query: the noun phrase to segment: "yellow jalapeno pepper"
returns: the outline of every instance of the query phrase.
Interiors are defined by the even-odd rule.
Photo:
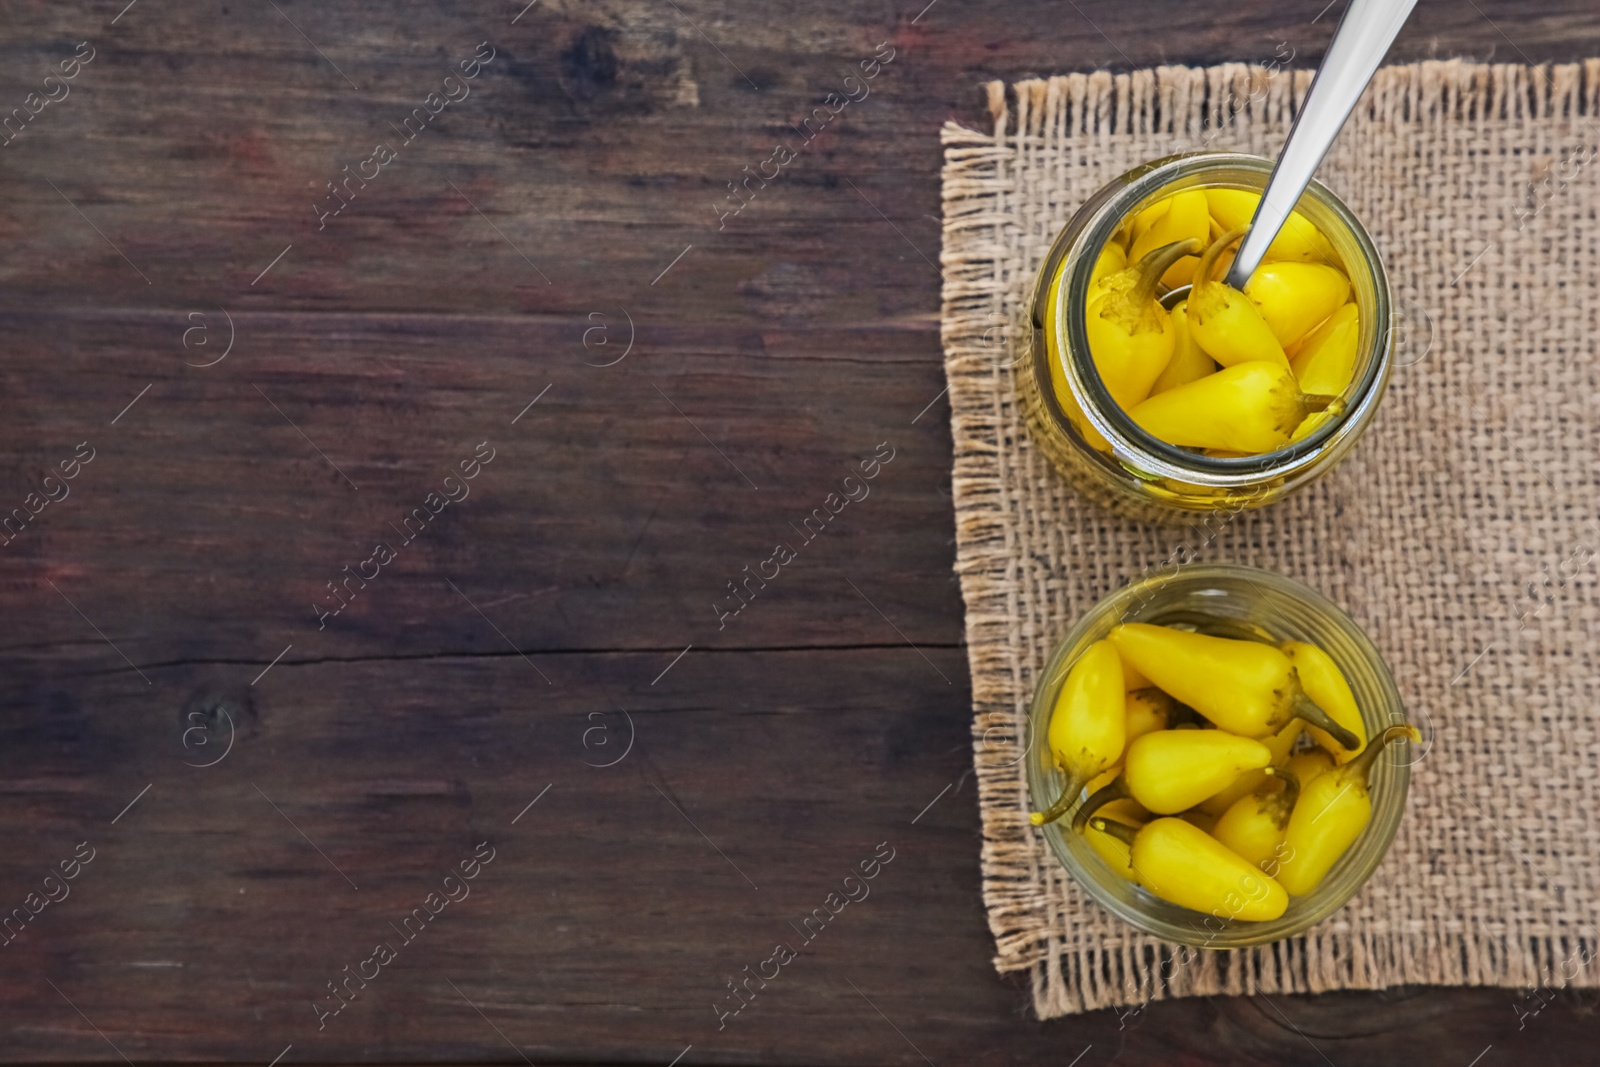
[[[1279,340],[1255,303],[1247,296],[1211,276],[1219,254],[1228,245],[1242,237],[1245,231],[1241,229],[1230,232],[1209,245],[1201,257],[1194,273],[1195,280],[1187,301],[1187,315],[1190,332],[1199,347],[1224,367],[1250,362],[1263,361],[1288,367],[1288,359]]]
[[[1243,292],[1256,306],[1262,318],[1282,346],[1299,340],[1345,304],[1350,292],[1349,280],[1336,268],[1320,263],[1280,262],[1260,265],[1245,285]]]
[[[1295,716],[1328,731],[1345,747],[1358,747],[1358,739],[1306,696],[1289,657],[1273,646],[1249,640],[1237,640],[1143,623],[1125,623],[1113,628],[1107,637],[1122,658],[1133,663],[1154,684],[1223,729],[1247,738],[1262,738],[1281,730]]]
[[[1272,780],[1267,769],[1245,771],[1232,785],[1197,805],[1200,810],[1212,815],[1220,816],[1237,800],[1265,785],[1270,788]],[[1276,733],[1262,740],[1272,755],[1271,767],[1286,768],[1292,750],[1303,729],[1304,723],[1296,717]]]
[[[1330,409],[1308,415],[1300,424],[1290,436],[1290,444],[1304,439],[1314,432],[1327,421],[1336,417],[1340,412],[1333,409]]]
[[[1137,261],[1154,250],[1173,243],[1193,240],[1197,250],[1204,247],[1208,240],[1211,223],[1206,192],[1196,189],[1179,193],[1165,199],[1166,210],[1135,238],[1129,251],[1129,257]],[[1160,277],[1161,284],[1169,288],[1190,284],[1198,260],[1193,256],[1186,256],[1172,264]]]
[[[1301,212],[1293,211],[1269,246],[1263,261],[1286,261],[1319,262],[1337,266],[1338,258],[1326,237]],[[1245,190],[1214,188],[1205,190],[1210,214],[1223,232],[1249,226],[1259,205],[1262,194]]]
[[[1287,363],[1257,362],[1241,363],[1149,397],[1127,412],[1134,422],[1154,436],[1174,445],[1251,454],[1270,452],[1284,446],[1309,414],[1327,407],[1335,398],[1302,393]]]
[[[1288,907],[1288,896],[1278,882],[1198,828],[1178,818],[1158,818],[1139,829],[1097,818],[1092,828],[1125,841],[1130,847],[1130,863],[1138,883],[1157,897],[1177,905],[1227,919],[1266,921],[1280,917]]]
[[[1391,743],[1404,739],[1420,741],[1422,736],[1413,726],[1401,725],[1388,728],[1348,764],[1320,775],[1304,786],[1289,821],[1284,841],[1285,851],[1277,876],[1286,892],[1300,897],[1313,891],[1369,824],[1373,812],[1367,780],[1379,754]]]
[[[1091,814],[1110,801],[1131,798],[1150,812],[1165,815],[1181,813],[1233,783],[1245,771],[1269,766],[1271,751],[1262,743],[1221,730],[1174,729],[1153,732],[1140,737],[1127,746],[1121,775],[1088,797],[1074,819],[1074,828],[1081,831]]]
[[[1279,647],[1288,656],[1307,695],[1313,702],[1353,735],[1357,743],[1350,747],[1343,746],[1324,730],[1314,726],[1308,727],[1310,736],[1340,764],[1353,760],[1366,744],[1367,736],[1364,723],[1353,693],[1338,666],[1326,652],[1312,644],[1290,641]]]
[[[1091,359],[1113,400],[1126,410],[1147,397],[1153,384],[1170,361],[1176,341],[1168,313],[1154,297],[1162,273],[1176,261],[1199,247],[1193,240],[1159,247],[1124,270],[1106,277],[1101,283],[1101,294],[1090,300],[1084,318]]]
[[[1268,773],[1281,778],[1285,787],[1275,792],[1263,787],[1238,799],[1217,818],[1211,833],[1222,844],[1269,873],[1273,873],[1279,863],[1288,823],[1301,788],[1291,773],[1268,768]]]
[[[1152,396],[1203,378],[1219,369],[1216,363],[1194,340],[1187,321],[1187,301],[1181,301],[1172,308],[1170,316],[1175,338],[1174,352],[1166,368],[1157,378],[1152,388]]]
[[[1119,654],[1108,641],[1098,641],[1089,646],[1068,672],[1054,706],[1048,730],[1048,742],[1055,761],[1068,780],[1059,799],[1045,813],[1033,812],[1029,820],[1037,826],[1062,816],[1090,780],[1112,766],[1123,754],[1126,732],[1126,697]]]
[[[1337,766],[1332,755],[1320,747],[1293,754],[1286,762],[1285,770],[1296,777],[1303,789],[1314,780]]]
[[[1124,659],[1122,664],[1125,688],[1130,692],[1151,687],[1151,683]]]
[[[1130,222],[1124,224],[1121,233],[1124,240],[1131,246],[1131,242],[1136,241],[1170,210],[1170,200],[1162,199],[1135,213]]]
[[[1128,257],[1122,246],[1114,242],[1107,242],[1098,255],[1091,272],[1090,283],[1091,290],[1100,282],[1106,278],[1125,269],[1127,265]],[[1061,273],[1058,269],[1057,280]]]
[[[1169,728],[1176,706],[1171,697],[1153,686],[1128,692],[1126,700],[1126,739],[1128,743],[1148,733]]]
[[[1351,302],[1338,309],[1308,337],[1298,352],[1290,362],[1302,390],[1310,394],[1340,395],[1352,382],[1360,335],[1359,309]]]

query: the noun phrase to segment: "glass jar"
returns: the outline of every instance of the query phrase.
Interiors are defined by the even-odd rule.
[[[1063,639],[1040,677],[1030,710],[1027,779],[1033,810],[1045,810],[1060,794],[1066,780],[1056,767],[1046,741],[1051,713],[1067,672],[1088,647],[1121,622],[1192,622],[1197,614],[1217,620],[1223,629],[1245,628],[1264,633],[1276,643],[1293,640],[1315,644],[1333,659],[1351,686],[1369,739],[1407,721],[1395,681],[1371,642],[1342,609],[1301,583],[1271,572],[1232,564],[1210,564],[1157,574],[1120,589],[1086,613]],[[1414,755],[1410,746],[1396,745],[1379,757],[1370,777],[1372,817],[1364,831],[1311,894],[1291,898],[1287,911],[1276,920],[1251,922],[1204,914],[1163,901],[1115,873],[1072,826],[1070,816],[1039,828],[1059,861],[1099,904],[1140,929],[1168,941],[1203,948],[1237,948],[1269,943],[1298,934],[1341,908],[1371,876],[1389,848],[1403,812]]]
[[[1215,457],[1169,444],[1145,432],[1113,401],[1090,358],[1084,320],[1086,294],[1097,255],[1123,222],[1162,198],[1195,188],[1232,188],[1262,193],[1273,161],[1238,153],[1203,152],[1158,159],[1121,175],[1084,203],[1056,238],[1039,274],[1020,334],[1018,389],[1038,444],[1055,465],[1091,499],[1144,519],[1174,521],[1186,512],[1259,508],[1326,473],[1347,454],[1371,421],[1387,385],[1393,364],[1392,296],[1388,276],[1370,236],[1345,204],[1322,184],[1313,181],[1295,208],[1327,237],[1351,283],[1351,298],[1359,308],[1360,334],[1352,380],[1341,398],[1342,411],[1304,438],[1267,454],[1236,458]],[[1053,383],[1047,332],[1060,340]],[[1065,270],[1054,304],[1048,307],[1051,284],[1064,260]]]

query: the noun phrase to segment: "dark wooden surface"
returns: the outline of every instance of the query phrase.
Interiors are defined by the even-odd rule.
[[[19,907],[83,841],[95,858],[0,954],[0,1058],[13,1062],[266,1062],[743,1063],[1497,1063],[1581,1058],[1593,1036],[1595,996],[1564,994],[1518,1029],[1518,990],[1442,990],[1160,1003],[1122,1026],[1113,1012],[1042,1024],[1030,1018],[1022,985],[996,976],[979,890],[961,605],[952,570],[949,440],[938,332],[938,127],[949,118],[981,125],[980,82],[1102,66],[1319,56],[1335,19],[1322,2],[716,4],[678,2],[516,3],[33,2],[0,6],[0,106],[14,109],[84,40],[95,56],[0,155],[0,506],[15,508],[83,441],[95,457],[0,554],[8,626],[0,640],[0,908]],[[1547,61],[1600,54],[1600,23],[1587,3],[1423,2],[1396,54]],[[483,840],[497,851],[476,881],[320,1032],[314,1004]],[[461,102],[450,105],[320,232],[312,206],[484,40],[497,51]],[[325,630],[311,607],[483,440],[495,459]],[[895,58],[781,176],[719,230],[715,204],[884,40]],[[753,1002],[718,1030],[726,978],[755,967],[883,841],[895,859]],[[720,629],[713,605],[884,441],[893,462],[735,618]]]

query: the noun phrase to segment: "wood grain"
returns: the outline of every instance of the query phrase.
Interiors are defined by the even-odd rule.
[[[961,609],[952,569],[948,439],[938,332],[939,124],[981,124],[980,83],[1093,67],[1317,58],[1334,26],[1322,3],[817,3],[782,9],[709,3],[189,4],[12,4],[0,24],[0,115],[22,103],[82,40],[95,56],[0,154],[0,504],[13,509],[85,441],[95,458],[0,551],[10,629],[0,640],[0,907],[18,907],[83,840],[96,857],[0,956],[0,1058],[8,1062],[252,1062],[355,1062],[720,1063],[1495,1063],[1499,1057],[1576,1059],[1588,1044],[1595,997],[1564,994],[1518,1029],[1519,990],[1447,990],[1181,1001],[1042,1024],[1029,1019],[1022,985],[996,977],[981,898]],[[1564,61],[1600,53],[1600,23],[1579,3],[1423,2],[1394,55]],[[496,859],[322,1031],[312,1004],[485,839]],[[729,978],[754,968],[883,841],[896,857],[739,1015],[717,1025]],[[313,607],[485,440],[495,458],[323,628]],[[408,142],[394,129],[484,40],[496,51],[462,98]],[[808,143],[793,129],[885,41],[895,50],[860,99]],[[895,458],[812,539],[797,528],[884,442]],[[396,155],[321,229],[315,205],[383,141]],[[729,589],[783,542],[797,557],[727,620]],[[729,190],[784,142],[796,160],[728,218]]]

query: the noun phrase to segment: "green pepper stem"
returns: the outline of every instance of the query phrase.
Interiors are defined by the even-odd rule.
[[[1086,784],[1084,779],[1069,778],[1061,794],[1053,804],[1043,812],[1032,812],[1029,817],[1031,826],[1040,826],[1061,818],[1070,808]]]
[[[1123,823],[1096,817],[1089,824],[1093,829],[1113,837],[1129,846],[1133,845],[1137,836],[1138,829]]]
[[[1200,242],[1193,237],[1162,246],[1146,254],[1135,266],[1139,276],[1138,281],[1128,295],[1135,307],[1143,308],[1154,299],[1156,288],[1165,272],[1186,256],[1200,253]]]
[[[1317,394],[1302,394],[1302,401],[1305,411],[1309,414],[1323,412],[1340,399],[1337,395]]]
[[[1360,748],[1362,739],[1336,721],[1301,691],[1295,697],[1292,714],[1331,735],[1344,749],[1352,751]]]
[[[1097,791],[1087,799],[1074,817],[1072,828],[1080,834],[1088,824],[1090,816],[1101,807],[1116,800],[1127,799],[1131,797],[1125,778],[1120,775],[1116,779]]]
[[[1211,277],[1212,269],[1218,257],[1228,246],[1242,238],[1248,230],[1248,226],[1239,227],[1224,234],[1211,243],[1202,254],[1194,275],[1194,286],[1198,289],[1201,285],[1214,283]]]
[[[1276,778],[1284,782],[1285,787],[1282,793],[1267,798],[1268,802],[1273,804],[1273,818],[1279,829],[1285,828],[1300,794],[1300,784],[1297,776],[1285,768],[1280,768],[1269,766],[1263,772],[1270,778]],[[1259,797],[1263,795],[1259,788],[1254,795]]]
[[[1285,789],[1283,795],[1286,809],[1291,809],[1297,801],[1301,787],[1298,777],[1292,772],[1286,769],[1274,768],[1269,768],[1268,772],[1284,781]]]
[[[1378,757],[1388,745],[1403,738],[1416,742],[1421,742],[1421,734],[1415,727],[1408,725],[1395,725],[1387,728],[1381,735],[1369,742],[1365,749],[1355,758],[1338,770],[1340,774],[1365,783],[1368,779]]]

